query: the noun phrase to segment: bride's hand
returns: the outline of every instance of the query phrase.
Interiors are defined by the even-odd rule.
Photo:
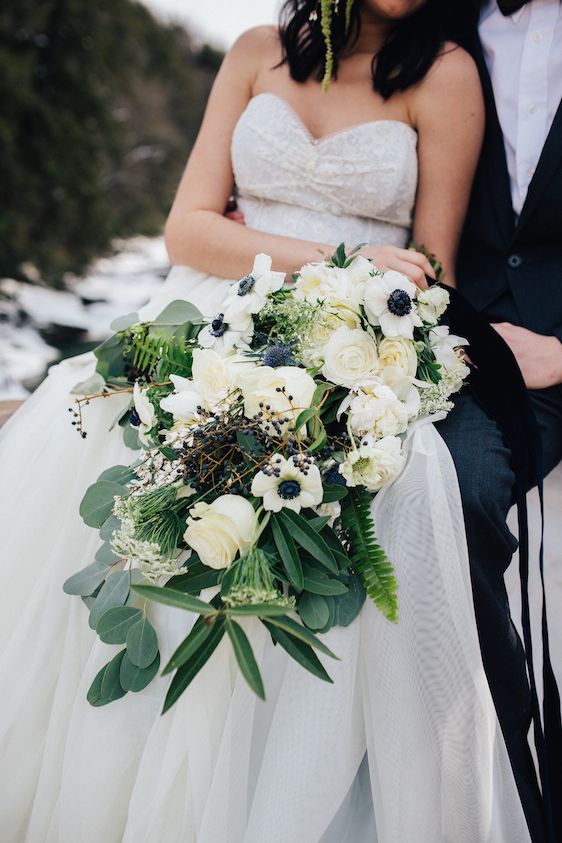
[[[368,247],[361,250],[361,254],[370,259],[377,268],[383,271],[394,270],[399,272],[411,279],[420,289],[426,289],[428,285],[426,275],[434,279],[435,273],[428,259],[422,254],[416,251],[397,247],[390,245],[376,247]]]

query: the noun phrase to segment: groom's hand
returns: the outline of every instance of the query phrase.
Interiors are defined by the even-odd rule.
[[[523,375],[526,385],[530,389],[544,389],[562,383],[562,343],[554,336],[545,336],[507,322],[491,324],[509,346],[515,357]]]

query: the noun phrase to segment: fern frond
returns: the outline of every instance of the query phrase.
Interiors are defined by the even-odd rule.
[[[377,542],[371,511],[372,495],[362,487],[351,488],[349,494],[343,503],[341,520],[350,542],[350,559],[355,570],[360,576],[370,598],[383,613],[387,619],[394,622],[398,620],[397,585],[393,568],[384,551]]]
[[[143,333],[131,337],[129,348],[134,368],[148,377],[152,376],[157,370],[159,378],[165,379],[171,374],[176,374],[187,377],[191,372],[191,349],[188,349],[185,339],[178,339],[174,337],[167,338],[147,333]]]

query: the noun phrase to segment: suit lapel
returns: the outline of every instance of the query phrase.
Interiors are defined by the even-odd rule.
[[[486,113],[486,125],[482,153],[482,160],[492,202],[495,208],[499,228],[504,240],[508,242],[512,239],[515,223],[515,218],[512,203],[510,182],[503,136],[498,117],[492,85],[480,39],[476,38],[474,55],[479,71],[484,94]]]
[[[561,100],[532,179],[528,189],[527,195],[514,234],[514,238],[518,235],[529,219],[536,207],[555,170],[562,159],[562,102]]]

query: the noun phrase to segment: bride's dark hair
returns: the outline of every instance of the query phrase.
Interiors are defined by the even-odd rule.
[[[397,91],[402,91],[422,80],[437,57],[445,41],[452,41],[470,51],[476,29],[480,4],[480,0],[428,0],[411,15],[398,20],[390,32],[383,47],[373,58],[372,73],[374,90],[387,99]],[[318,0],[286,0],[281,10],[280,29],[284,63],[288,65],[291,78],[302,83],[314,75],[319,81],[324,77],[326,54]],[[337,76],[338,63],[342,53],[356,42],[361,28],[361,0],[356,0],[351,7],[350,26],[346,26],[346,3],[342,0],[332,11],[331,40],[333,51],[333,76]]]

